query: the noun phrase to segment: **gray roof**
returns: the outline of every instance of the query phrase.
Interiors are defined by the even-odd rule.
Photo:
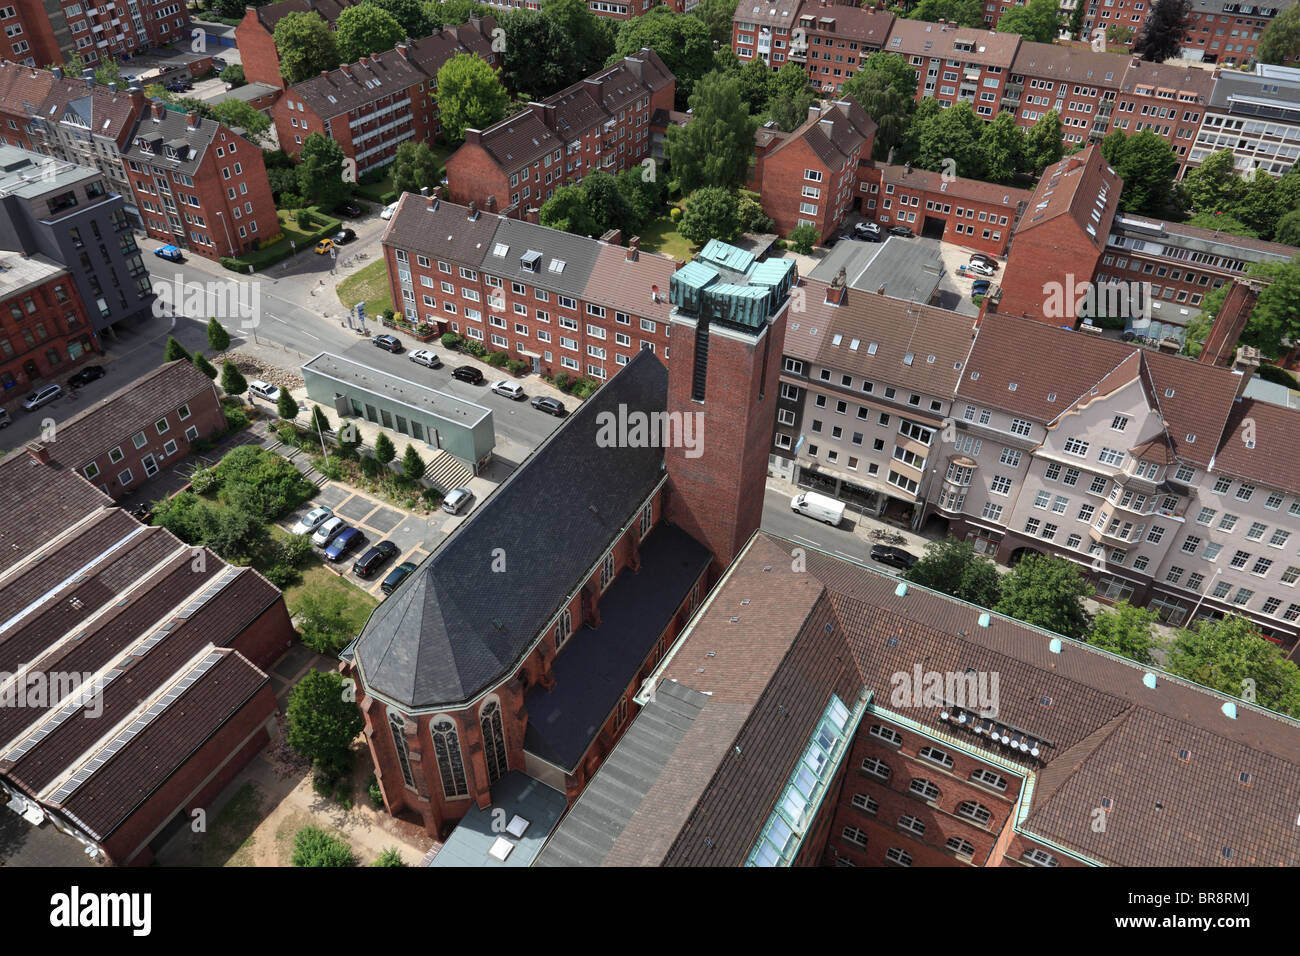
[[[524,282],[577,298],[581,297],[595,266],[601,247],[598,241],[519,220],[501,217],[491,242],[486,245],[479,261],[483,270],[498,276]],[[524,269],[522,259],[529,251],[542,253],[535,272]],[[506,248],[504,256],[495,254],[503,244]]]
[[[596,440],[599,412],[664,412],[667,398],[667,370],[651,352],[642,351],[566,420],[389,598],[376,607],[356,644],[356,660],[365,688],[410,712],[466,703],[510,674],[546,626],[663,476],[663,449],[656,447],[600,447]],[[504,549],[505,571],[487,573]],[[599,476],[599,480],[575,481],[575,476]]]
[[[535,865],[543,867],[600,865],[628,824],[637,813],[644,799],[671,763],[676,750],[697,717],[709,701],[710,696],[667,679],[658,688],[654,698],[643,707],[622,738],[538,856]]]
[[[204,154],[223,126],[217,121],[199,118],[196,128],[190,129],[187,113],[167,109],[161,118],[154,118],[151,110],[146,110],[132,134],[129,146],[122,151],[125,158],[149,165],[160,165],[171,171],[193,175],[201,164]],[[182,161],[169,158],[164,147],[182,141],[188,148],[188,153]],[[139,143],[143,140],[152,144],[152,152],[142,149]]]
[[[1223,111],[1260,116],[1265,119],[1277,119],[1293,123],[1300,122],[1300,107],[1296,104],[1300,96],[1300,70],[1272,68],[1266,73],[1252,74],[1234,70],[1223,70],[1216,78],[1209,99],[1209,107]]]
[[[512,771],[491,786],[491,807],[472,810],[463,817],[429,865],[435,867],[527,867],[533,862],[568,805],[566,795],[518,771]],[[488,854],[493,845],[503,838],[513,847],[504,862]],[[501,830],[502,826],[509,826],[517,815],[528,823],[521,837]]]
[[[493,413],[489,408],[428,386],[328,353],[320,353],[302,366],[304,371],[310,371],[346,385],[367,391],[381,397],[467,428],[472,427]]]
[[[917,237],[906,239],[891,236],[882,244],[840,241],[813,271],[808,278],[831,282],[841,267],[845,269],[848,287],[875,292],[883,285],[885,293],[895,298],[928,304],[938,287],[943,268],[938,252],[939,241]]]
[[[86,180],[102,178],[102,173],[90,167],[75,164],[10,145],[0,145],[0,196],[14,195],[26,198],[35,198]]]

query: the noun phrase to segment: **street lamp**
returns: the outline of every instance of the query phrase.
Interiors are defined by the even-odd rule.
[[[1222,572],[1224,568],[1221,567],[1216,569],[1215,573],[1207,584],[1198,601],[1188,622],[1189,626],[1194,622],[1196,615],[1215,580]]]
[[[235,252],[228,227],[225,222],[223,212],[218,210],[216,213],[220,219],[221,219],[227,240],[229,254],[232,258],[235,256]]]

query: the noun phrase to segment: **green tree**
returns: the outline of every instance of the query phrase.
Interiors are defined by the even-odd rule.
[[[311,760],[316,768],[332,778],[350,770],[353,762],[352,743],[364,727],[364,720],[356,704],[351,687],[345,687],[342,675],[334,671],[327,672],[311,670],[290,691],[287,709],[287,743],[296,751]]]
[[[96,82],[101,85],[107,85],[111,83],[121,83],[121,71],[120,64],[115,60],[111,59],[107,59],[94,69],[94,75]]]
[[[221,387],[229,396],[240,396],[248,390],[247,382],[234,363],[227,359],[223,363],[221,378]]]
[[[801,254],[809,254],[820,237],[816,228],[806,223],[795,227],[787,237],[792,249]]]
[[[415,38],[423,38],[429,36],[437,25],[418,0],[365,0],[365,2],[387,13],[400,24],[406,37]]]
[[[223,82],[227,83],[236,88],[245,85],[246,81],[244,70],[242,64],[234,63],[227,66],[220,72],[219,77]]]
[[[359,449],[362,441],[359,431],[354,422],[346,422],[340,421],[340,427],[338,435],[340,457],[349,460],[355,460],[359,458]]]
[[[1259,234],[1234,216],[1225,214],[1199,213],[1187,219],[1186,224],[1192,226],[1213,231],[1250,238],[1259,238]]]
[[[655,50],[676,78],[676,101],[678,109],[685,109],[697,84],[713,67],[712,41],[708,30],[699,18],[675,14],[668,6],[658,5],[647,12],[623,23],[618,31],[613,60],[619,59],[647,47]]]
[[[689,14],[699,19],[705,26],[712,41],[720,46],[727,46],[731,41],[733,33],[732,27],[738,0],[700,0],[697,6],[692,9]]]
[[[318,405],[313,405],[312,417],[312,428],[323,434],[331,430],[331,424],[322,406]]]
[[[1112,23],[1105,28],[1105,35],[1108,42],[1120,45],[1130,45],[1134,36],[1134,31],[1131,26],[1124,24],[1118,24]]]
[[[341,62],[356,62],[361,57],[392,49],[407,36],[406,29],[390,14],[369,2],[342,9],[334,24]]]
[[[217,353],[223,352],[230,347],[230,339],[229,335],[220,322],[213,315],[207,324],[206,331],[209,346]]]
[[[371,866],[376,867],[406,867],[407,865],[402,859],[399,850],[395,847],[390,847],[383,850]]]
[[[267,532],[264,522],[252,514],[235,508],[219,508],[207,502],[199,502],[194,515],[197,527],[198,540],[190,543],[203,544],[228,562],[243,564],[261,548],[266,539]]]
[[[539,214],[540,224],[549,228],[589,237],[596,236],[603,232],[587,208],[584,189],[581,184],[563,185],[556,189],[554,195],[541,206]]]
[[[280,388],[277,403],[277,409],[280,417],[288,421],[293,421],[297,416],[300,410],[297,402],[292,396],[287,388]]]
[[[706,187],[698,190],[691,195],[677,229],[684,238],[698,246],[714,238],[726,242],[732,242],[742,233],[737,198],[734,192],[720,187]]]
[[[1254,263],[1247,275],[1272,279],[1261,292],[1247,322],[1242,338],[1244,343],[1260,349],[1266,356],[1273,357],[1285,354],[1288,349],[1282,342],[1300,340],[1300,255],[1288,261],[1266,261]]]
[[[1274,234],[1273,241],[1292,246],[1300,246],[1300,208],[1287,213],[1279,219]]]
[[[617,176],[618,186],[636,223],[636,228],[640,229],[662,215],[665,203],[665,185],[652,169],[636,166],[625,170]]]
[[[611,229],[618,229],[629,235],[637,226],[636,218],[615,177],[602,170],[594,170],[585,176],[582,183],[584,198],[589,211],[601,232]]]
[[[271,123],[266,115],[246,102],[235,99],[228,99],[214,105],[211,109],[214,118],[230,129],[240,129],[248,139],[256,145],[265,146],[270,142],[269,132]]]
[[[906,16],[911,19],[935,23],[941,19],[950,23],[954,22],[964,27],[978,28],[983,26],[983,7],[979,0],[921,0]]]
[[[927,544],[923,556],[906,574],[907,579],[918,584],[985,608],[994,608],[1000,597],[1001,575],[992,561],[986,557],[976,553],[972,543],[951,537]]]
[[[1142,31],[1133,47],[1133,52],[1146,61],[1161,62],[1179,55],[1186,34],[1186,27],[1192,4],[1191,0],[1155,0],[1142,27]]]
[[[1019,34],[1027,40],[1043,43],[1050,43],[1056,40],[1061,28],[1061,15],[1058,0],[1028,0],[1023,5],[1011,6],[998,20],[996,28],[997,32]]]
[[[917,109],[915,97],[918,79],[916,71],[899,54],[880,52],[869,56],[858,70],[841,88],[841,94],[856,101],[876,122],[878,127],[873,154],[878,159],[886,158],[890,150],[902,146]]]
[[[471,16],[480,17],[495,15],[496,11],[475,0],[444,0],[440,3],[435,1],[422,4],[422,10],[432,19],[434,27],[467,23]]]
[[[1084,4],[1076,2],[1070,13],[1069,30],[1071,38],[1076,39],[1082,39],[1083,24],[1085,9]]]
[[[201,352],[196,351],[193,356],[192,361],[193,365],[211,380],[215,380],[218,373],[216,368],[205,358]]]
[[[1157,620],[1156,612],[1134,606],[1125,601],[1120,601],[1110,609],[1104,609],[1095,616],[1086,638],[1088,643],[1144,664],[1154,663],[1153,650],[1155,646],[1154,625]]]
[[[392,169],[393,188],[399,195],[403,192],[418,192],[423,187],[432,187],[439,184],[441,180],[439,165],[436,157],[431,148],[424,142],[407,141],[399,145]]]
[[[332,657],[338,654],[356,636],[351,619],[351,599],[348,593],[341,588],[304,588],[296,603],[294,614],[304,644],[318,653]]]
[[[962,102],[945,109],[929,120],[919,131],[917,164],[923,168],[939,172],[952,173],[960,177],[979,179],[984,175],[984,159],[981,149],[981,137],[985,131],[985,123],[975,113],[970,102]]]
[[[187,361],[192,361],[192,356],[173,336],[168,336],[165,346],[164,358],[164,362],[171,362],[179,359],[183,359]]]
[[[1240,219],[1261,238],[1269,239],[1274,236],[1280,218],[1290,207],[1286,205],[1280,180],[1262,171],[1256,170],[1250,174],[1250,178],[1244,182],[1244,191],[1234,213]]]
[[[436,95],[446,139],[454,143],[463,142],[465,129],[483,129],[504,118],[510,97],[499,81],[492,67],[479,57],[469,54],[459,54],[443,64],[438,73]]]
[[[701,187],[739,188],[746,182],[753,150],[757,120],[748,114],[740,94],[740,84],[737,78],[711,73],[700,81],[690,100],[693,116],[685,127],[670,125],[667,132],[666,152],[672,176],[679,190],[685,194]]]
[[[499,21],[504,32],[505,47],[502,53],[502,78],[508,88],[527,92],[536,99],[548,97],[581,78],[582,62],[573,40],[558,23],[538,10],[516,9],[502,15]]]
[[[1073,562],[1057,557],[1028,554],[1003,578],[1000,598],[994,610],[1033,625],[1073,638],[1082,639],[1088,632],[1090,622],[1083,601],[1092,595],[1093,589]]]
[[[1300,716],[1300,675],[1294,662],[1287,660],[1281,648],[1258,635],[1251,621],[1236,615],[1230,615],[1220,620],[1201,620],[1191,627],[1178,629],[1168,658],[1167,669],[1172,673],[1224,693],[1250,700],[1278,712],[1292,716]]]
[[[1273,19],[1265,29],[1256,48],[1256,56],[1259,61],[1266,64],[1281,65],[1289,59],[1293,61],[1300,57],[1300,6],[1292,5],[1287,7]]]
[[[756,57],[742,66],[737,77],[738,86],[741,98],[750,114],[759,115],[765,111],[772,96],[772,91],[774,75],[763,58]]]
[[[341,147],[336,141],[317,132],[313,132],[307,136],[302,146],[297,173],[300,193],[312,201],[331,208],[346,199],[351,193],[351,185],[344,181],[344,155]]]
[[[592,13],[585,0],[542,0],[541,7],[542,13],[559,27],[562,33],[571,39],[578,56],[576,67],[578,76],[585,76],[598,70],[615,51],[615,36],[611,22]]]
[[[424,476],[426,465],[424,460],[412,445],[408,442],[402,460],[402,474],[405,479],[414,483]]]
[[[1235,210],[1244,192],[1244,184],[1236,174],[1234,153],[1230,150],[1224,149],[1215,152],[1205,159],[1199,167],[1189,169],[1178,189],[1180,200],[1196,213],[1213,214]]]
[[[1102,145],[1103,153],[1123,180],[1123,187],[1120,197],[1120,207],[1123,211],[1158,215],[1172,202],[1174,177],[1178,166],[1178,160],[1169,143],[1151,130],[1144,130],[1122,139],[1107,135]]]
[[[1044,114],[1025,134],[1024,143],[1024,169],[1037,172],[1060,160],[1063,154],[1062,126],[1057,111],[1053,109]]]
[[[385,466],[394,460],[396,453],[396,449],[392,441],[385,433],[381,431],[376,438],[373,449],[373,454],[376,461]]]
[[[292,867],[350,867],[355,865],[355,860],[348,844],[338,837],[334,836],[315,826],[308,826],[298,830],[294,837],[291,858]]]
[[[341,62],[337,39],[318,12],[292,12],[280,19],[273,32],[273,39],[280,62],[280,73],[288,84],[294,84],[325,71],[334,70]]]
[[[765,114],[765,121],[775,122],[780,130],[791,133],[807,120],[809,105],[816,100],[814,95],[810,93],[800,96],[784,92],[774,95]]]
[[[1013,113],[1001,111],[994,119],[986,124],[979,140],[979,148],[986,177],[997,182],[1010,182],[1022,168],[1024,163],[1025,138],[1023,129],[1016,123]]]

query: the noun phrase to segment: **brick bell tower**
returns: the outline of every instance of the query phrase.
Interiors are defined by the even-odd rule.
[[[695,260],[678,270],[670,279],[671,316],[668,410],[671,428],[688,420],[693,443],[670,442],[665,454],[669,477],[668,518],[713,551],[709,582],[714,583],[761,524],[767,466],[773,435],[778,384],[787,313],[799,294],[795,262],[779,259],[758,263],[750,253],[715,240],[708,243]]]

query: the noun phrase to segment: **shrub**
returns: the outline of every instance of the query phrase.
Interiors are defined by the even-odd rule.
[[[486,350],[482,345],[475,341],[471,340],[467,340],[464,346],[464,351],[478,358],[483,358],[486,354]]]
[[[443,496],[437,489],[431,488],[427,488],[421,494],[421,498],[425,504],[432,508],[437,508],[442,502]]]
[[[493,351],[486,355],[485,360],[488,364],[499,368],[505,366],[509,360],[509,356],[506,353],[498,351]]]
[[[170,362],[179,359],[183,359],[187,361],[192,361],[192,356],[174,337],[168,336],[165,346],[164,358],[164,362]]]
[[[381,431],[376,438],[373,449],[374,459],[382,465],[386,465],[392,461],[396,456],[396,449],[392,441],[385,433]]]
[[[1261,379],[1278,384],[1294,390],[1300,390],[1300,384],[1292,373],[1276,365],[1264,364],[1259,367],[1258,373]]]
[[[214,468],[196,468],[192,474],[190,482],[191,488],[196,494],[205,495],[215,492],[220,486],[220,480]]]
[[[407,865],[401,858],[399,851],[396,847],[385,848],[373,864],[372,867],[406,867]]]
[[[195,367],[211,380],[215,380],[218,376],[218,372],[214,366],[203,356],[202,352],[195,352],[192,361]]]
[[[376,808],[383,808],[383,799],[382,792],[377,780],[377,775],[372,772],[367,781],[367,792],[372,802]]]
[[[296,219],[300,229],[306,230],[311,228],[314,224],[314,215],[309,208],[304,208],[297,211]]]
[[[344,470],[341,462],[336,458],[330,459],[327,464],[321,459],[315,466],[325,479],[329,481],[341,481],[344,476]]]
[[[231,508],[264,520],[275,520],[311,496],[316,489],[288,461],[257,446],[245,445],[230,451],[215,468],[223,485],[222,498]]]
[[[403,456],[402,465],[402,474],[405,479],[412,482],[418,481],[423,475],[426,467],[426,463],[413,446],[408,443]]]
[[[588,379],[580,379],[573,384],[572,389],[572,393],[574,396],[584,400],[596,391],[599,386],[598,382]]]
[[[350,846],[342,840],[314,826],[308,826],[298,831],[294,838],[291,860],[293,867],[350,867],[356,865]]]
[[[222,352],[229,348],[230,342],[229,334],[215,317],[211,317],[207,326],[206,332],[208,341],[211,348],[218,353]]]
[[[225,406],[224,412],[227,428],[231,431],[236,431],[248,426],[249,422],[248,416],[241,407],[235,406]]]
[[[387,474],[387,469],[380,463],[369,457],[362,457],[360,460],[360,468],[363,476],[372,480],[376,480]]]
[[[683,215],[681,207],[673,207],[670,211],[670,220],[674,223],[678,223]]]
[[[449,349],[459,349],[463,344],[465,339],[461,336],[451,332],[447,332],[442,335],[440,340],[443,347]]]
[[[523,360],[514,359],[510,359],[506,364],[508,371],[516,375],[523,374],[531,367],[531,363]]]
[[[240,395],[246,392],[248,388],[247,382],[232,361],[228,359],[223,362],[221,378],[221,388],[229,395]]]

